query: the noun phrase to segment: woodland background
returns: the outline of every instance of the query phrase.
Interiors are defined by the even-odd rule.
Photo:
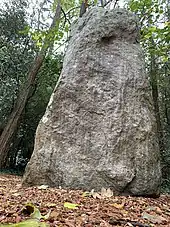
[[[50,97],[60,74],[62,67],[62,63],[69,39],[70,24],[78,19],[82,1],[52,0],[33,1],[29,0],[8,0],[0,3],[0,107],[0,168],[2,172],[6,172],[22,174],[27,163],[30,158],[33,151],[35,131],[40,120],[44,113]],[[89,7],[96,5],[99,7],[120,7],[120,5],[134,12],[139,17],[140,40],[145,56],[147,74],[150,82],[150,88],[152,93],[157,124],[159,143],[161,153],[163,180],[161,189],[165,192],[170,192],[170,6],[168,0],[132,0],[123,2],[118,0],[114,1],[100,1],[85,1]]]

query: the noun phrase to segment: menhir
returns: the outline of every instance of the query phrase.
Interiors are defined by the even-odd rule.
[[[161,174],[158,143],[156,133],[155,120],[150,92],[146,74],[142,51],[137,41],[138,37],[138,32],[136,20],[133,14],[123,9],[116,9],[109,11],[105,9],[95,7],[83,15],[72,27],[71,37],[64,61],[63,69],[57,85],[52,95],[45,114],[40,122],[36,133],[35,146],[33,154],[30,161],[27,166],[23,181],[23,185],[36,185],[47,184],[53,187],[61,187],[73,189],[94,190],[99,190],[103,187],[110,188],[117,194],[124,194],[150,196],[159,195]]]

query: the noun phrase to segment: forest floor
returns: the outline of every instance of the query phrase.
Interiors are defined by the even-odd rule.
[[[99,226],[102,227],[123,226],[156,227],[154,226],[170,227],[170,195],[162,195],[156,199],[138,197],[112,196],[110,198],[109,193],[102,194],[94,193],[88,194],[78,190],[69,190],[50,188],[45,187],[47,186],[23,188],[21,184],[21,177],[10,175],[0,174],[0,226],[4,226],[3,223],[18,223],[24,220],[35,218],[38,213],[37,218],[41,219],[41,214],[46,216],[45,220],[40,221],[44,222],[43,226],[69,227],[95,227]],[[30,203],[35,205],[29,205]],[[36,226],[41,226],[41,224]]]

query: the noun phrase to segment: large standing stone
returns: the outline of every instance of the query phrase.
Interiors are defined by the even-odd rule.
[[[93,8],[77,21],[73,27],[68,49],[64,61],[63,68],[60,79],[52,96],[45,114],[38,126],[36,135],[34,151],[30,161],[27,166],[23,181],[24,185],[34,185],[47,184],[51,186],[90,190],[92,189],[99,190],[103,187],[112,189],[115,193],[139,195],[155,195],[159,194],[160,180],[161,176],[158,145],[155,130],[155,120],[150,97],[150,92],[148,88],[143,57],[140,47],[137,41],[138,34],[135,17],[129,12],[122,9],[118,9],[109,11],[102,8]]]

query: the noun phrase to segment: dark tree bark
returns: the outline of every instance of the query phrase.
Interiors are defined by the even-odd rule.
[[[157,125],[157,130],[159,143],[160,151],[164,151],[164,136],[162,126],[160,114],[159,105],[158,87],[158,85],[157,74],[155,58],[154,56],[151,56],[151,63],[150,74],[151,82],[152,94],[154,106],[155,113]]]
[[[10,146],[13,136],[16,131],[19,124],[19,121],[21,116],[23,112],[31,91],[34,86],[36,77],[42,65],[48,49],[53,41],[55,34],[54,30],[58,21],[59,21],[61,12],[61,7],[60,2],[59,0],[56,10],[52,23],[49,29],[49,33],[51,34],[50,39],[50,41],[48,37],[45,38],[44,43],[41,49],[41,50],[36,57],[30,70],[28,74],[28,78],[26,83],[25,85],[18,96],[18,99],[17,99],[13,110],[5,127],[0,137],[0,169],[2,169],[6,167],[7,159]]]

